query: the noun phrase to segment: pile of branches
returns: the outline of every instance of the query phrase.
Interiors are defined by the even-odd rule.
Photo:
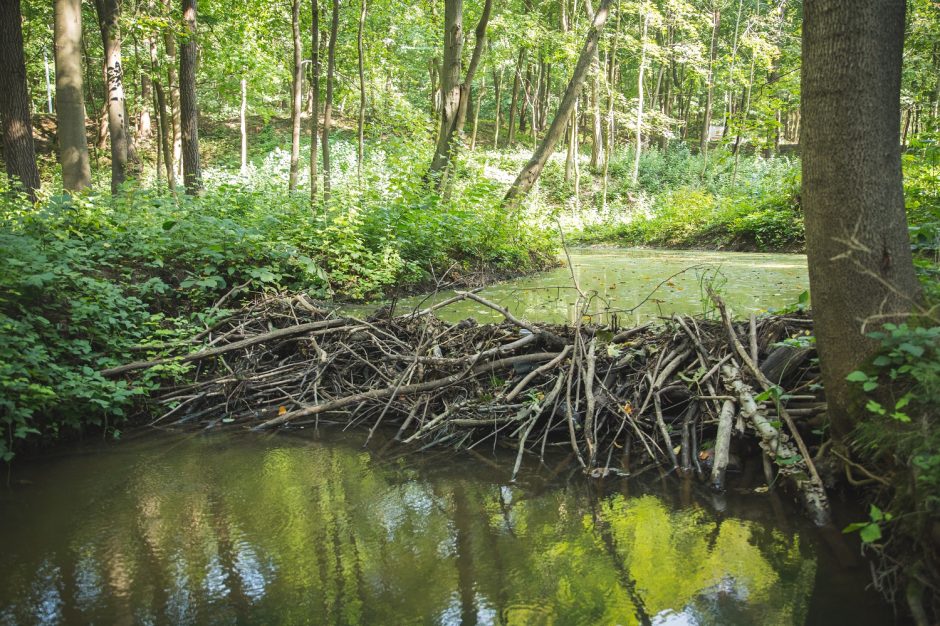
[[[102,372],[111,378],[169,363],[193,362],[185,383],[165,386],[155,400],[162,408],[154,423],[205,426],[238,425],[256,430],[334,423],[367,429],[367,441],[381,427],[404,445],[470,448],[486,443],[508,446],[516,451],[514,476],[527,454],[544,457],[548,446],[569,448],[573,457],[590,475],[627,474],[652,465],[696,475],[723,490],[733,443],[749,440],[761,449],[769,482],[786,476],[818,523],[828,521],[828,506],[823,486],[797,425],[824,411],[811,349],[784,340],[806,334],[812,322],[804,313],[761,317],[734,323],[721,300],[712,293],[719,314],[714,320],[676,315],[661,322],[618,331],[579,323],[572,326],[533,324],[514,317],[509,311],[470,290],[426,309],[395,316],[387,308],[366,319],[347,318],[321,309],[301,295],[262,300],[244,308],[204,334],[205,348],[185,355],[125,365]],[[505,322],[480,326],[471,319],[453,325],[434,316],[437,309],[467,297],[500,312]]]

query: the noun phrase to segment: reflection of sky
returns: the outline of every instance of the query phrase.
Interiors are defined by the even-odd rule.
[[[0,515],[0,534],[9,544],[0,554],[0,624],[79,622],[200,623],[216,620],[276,623],[305,617],[312,622],[428,623],[459,624],[464,597],[478,624],[540,616],[560,622],[603,609],[624,582],[618,567],[630,576],[657,624],[753,623],[753,617],[784,615],[796,597],[805,605],[816,581],[816,556],[802,548],[795,532],[753,533],[759,525],[726,515],[720,523],[702,509],[690,515],[651,495],[624,499],[620,508],[609,505],[618,495],[590,503],[585,489],[564,485],[533,491],[521,484],[510,486],[476,466],[432,478],[416,472],[403,482],[395,470],[363,469],[359,451],[336,446],[296,447],[273,440],[231,439],[226,450],[205,449],[210,438],[190,440],[167,451],[161,463],[153,463],[129,441],[127,454],[141,455],[137,464],[115,463],[141,476],[134,489],[100,489],[101,476],[117,476],[107,454],[82,456],[36,480],[36,485],[73,483],[65,491],[30,491],[13,504],[24,513],[14,525]],[[613,529],[614,553],[607,549],[590,509],[609,509],[604,518]],[[662,572],[662,564],[683,569],[688,581],[673,585],[674,574]],[[48,514],[55,503],[77,514],[61,520]],[[263,455],[276,449],[277,463],[262,464]],[[96,503],[82,510],[67,499]],[[805,565],[805,581],[791,574]]]

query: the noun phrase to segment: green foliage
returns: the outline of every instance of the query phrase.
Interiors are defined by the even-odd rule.
[[[301,291],[322,299],[359,300],[379,296],[391,289],[414,289],[449,270],[451,280],[476,271],[516,273],[541,267],[552,258],[554,243],[523,214],[506,216],[499,203],[499,189],[472,171],[472,162],[463,164],[449,201],[429,191],[417,175],[395,177],[392,170],[419,157],[415,145],[402,143],[396,152],[377,153],[366,174],[370,184],[360,193],[348,170],[337,177],[334,201],[313,213],[307,194],[287,194],[278,174],[279,158],[273,158],[246,180],[210,167],[206,192],[198,197],[168,195],[130,185],[118,196],[94,192],[54,197],[37,208],[0,188],[0,439],[0,458],[10,460],[17,439],[47,439],[91,425],[115,428],[133,401],[155,385],[147,380],[131,388],[126,382],[103,379],[99,369],[156,353],[159,346],[185,340],[225,313],[213,305],[225,296],[232,305],[247,294],[270,291]],[[339,142],[337,152],[339,162],[350,147]]]
[[[735,173],[734,157],[712,155],[709,166],[701,156],[691,154],[687,147],[680,145],[665,151],[654,149],[642,153],[637,188],[629,184],[632,156],[628,154],[611,161],[609,173],[615,185],[610,195],[615,205],[605,222],[588,228],[576,238],[585,243],[609,241],[627,245],[752,249],[765,251],[801,249],[803,242],[803,222],[798,200],[799,182],[799,163],[786,157],[769,159],[753,156],[741,156]]]
[[[857,386],[867,417],[861,421],[853,435],[854,445],[863,464],[894,474],[892,495],[883,502],[887,508],[902,513],[894,522],[897,528],[895,549],[900,545],[918,561],[930,552],[932,527],[940,514],[940,433],[936,421],[936,407],[940,405],[940,327],[886,324],[882,330],[868,335],[879,342],[880,349],[863,369],[851,372],[846,378]],[[880,540],[883,522],[892,521],[886,512],[883,517],[871,516],[871,521],[851,525],[847,530],[860,530],[866,543]]]

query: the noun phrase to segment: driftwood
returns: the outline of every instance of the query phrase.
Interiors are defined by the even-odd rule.
[[[779,339],[802,333],[811,322],[805,313],[755,318],[741,323],[734,322],[719,299],[720,320],[675,316],[662,322],[614,332],[595,326],[533,324],[470,291],[448,300],[472,299],[501,313],[507,320],[500,324],[446,323],[433,315],[436,306],[393,317],[388,311],[367,320],[332,316],[298,297],[267,300],[233,315],[202,337],[208,348],[188,354],[170,355],[104,370],[111,377],[167,365],[165,376],[175,376],[154,399],[161,409],[154,422],[201,427],[296,428],[327,422],[366,429],[370,438],[381,428],[388,428],[396,441],[424,448],[434,445],[470,449],[482,444],[507,446],[516,452],[516,471],[528,455],[543,458],[550,447],[563,446],[592,475],[628,474],[655,463],[670,471],[693,472],[721,491],[730,456],[750,447],[758,463],[765,450],[779,474],[789,479],[817,521],[826,521],[828,506],[807,445],[798,429],[797,418],[824,410],[824,399],[807,391],[813,375],[808,357],[788,366],[787,390],[794,392],[760,401],[754,390],[776,389],[756,363],[773,363]],[[779,418],[786,426],[786,433],[773,426]],[[706,475],[699,462],[711,458]],[[193,363],[183,375],[178,364]]]

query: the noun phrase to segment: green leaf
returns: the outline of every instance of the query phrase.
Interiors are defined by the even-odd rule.
[[[866,405],[866,409],[870,412],[880,415],[885,415],[886,411],[881,404],[873,400],[869,400]]]
[[[863,382],[869,379],[868,375],[864,372],[859,370],[855,370],[846,376],[846,380],[853,382]]]
[[[880,521],[884,519],[884,515],[880,508],[871,503],[870,508],[869,516],[872,521]]]
[[[869,392],[879,387],[878,383],[872,380],[868,380],[863,383],[863,389],[865,392]]]
[[[882,533],[878,524],[870,523],[861,528],[859,535],[862,541],[867,544],[875,542],[882,538]]]
[[[908,353],[916,357],[922,357],[925,351],[923,347],[921,346],[906,342],[899,345],[899,349]]]

